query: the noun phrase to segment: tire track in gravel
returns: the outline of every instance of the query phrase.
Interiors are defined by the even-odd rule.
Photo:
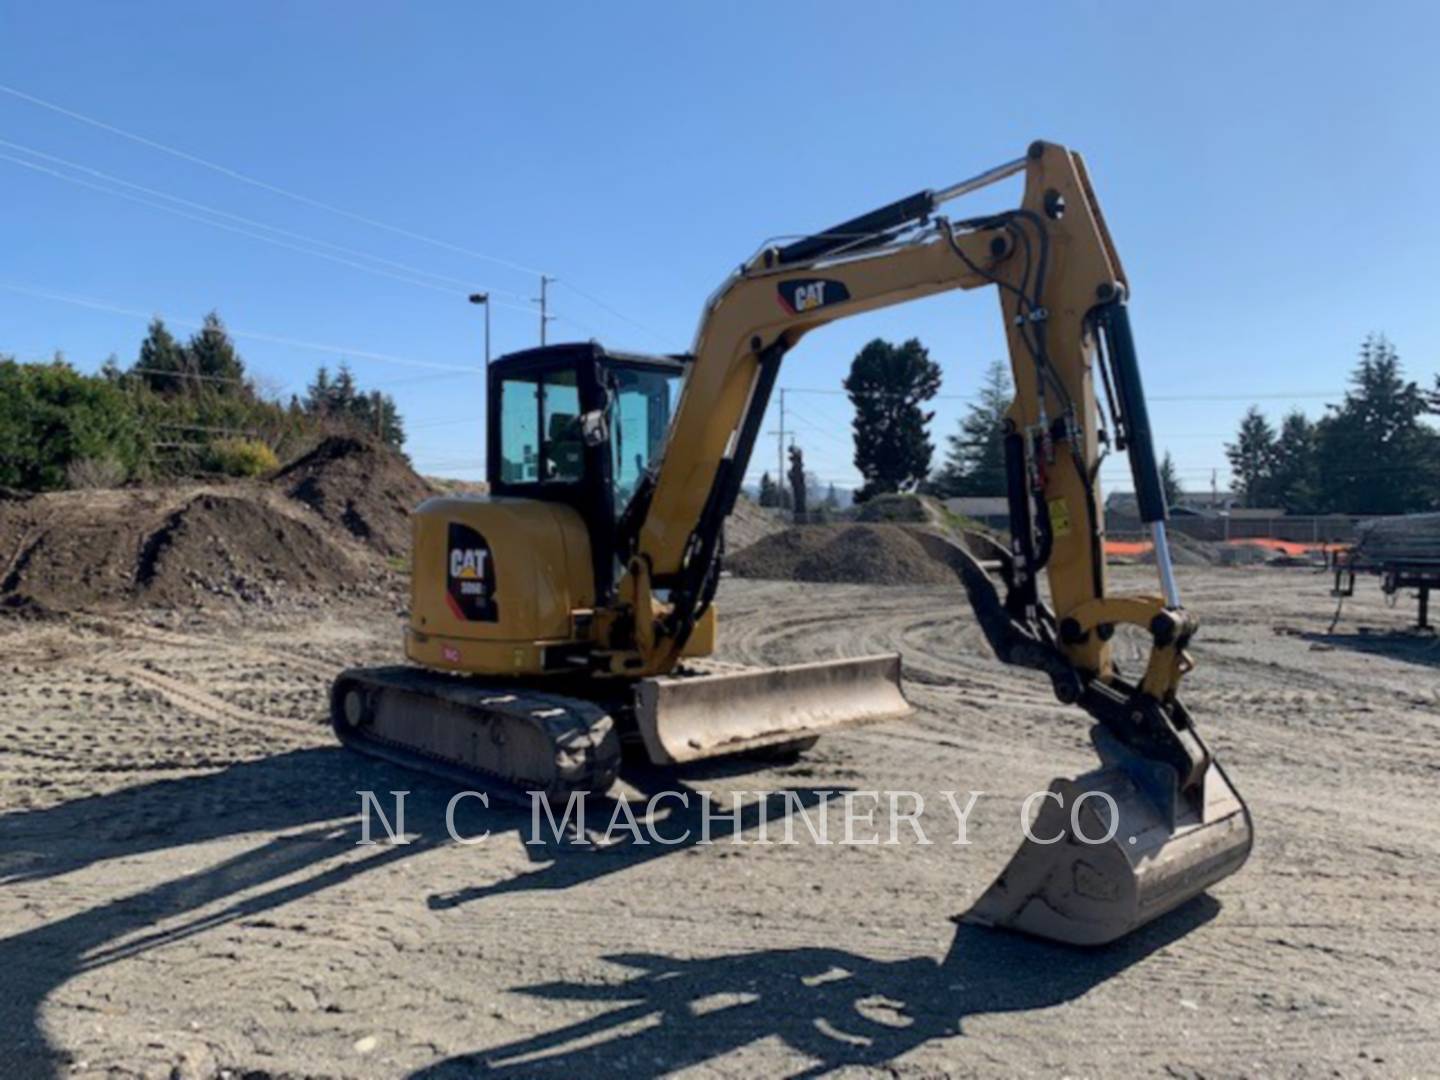
[[[157,692],[176,706],[195,716],[228,726],[238,724],[257,733],[279,732],[288,736],[292,745],[312,745],[322,740],[326,730],[317,725],[256,713],[233,704],[211,694],[190,683],[177,679],[145,666],[110,667],[111,672],[122,678]]]

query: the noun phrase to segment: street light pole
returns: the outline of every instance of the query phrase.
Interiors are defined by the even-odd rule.
[[[476,293],[469,296],[469,301],[473,304],[480,304],[484,306],[485,312],[485,361],[487,369],[490,363],[491,355],[490,312],[489,293]]]

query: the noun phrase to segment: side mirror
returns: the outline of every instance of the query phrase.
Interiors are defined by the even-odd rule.
[[[595,447],[603,444],[609,439],[608,426],[605,414],[602,410],[594,410],[582,414],[580,418],[582,439],[586,446]]]

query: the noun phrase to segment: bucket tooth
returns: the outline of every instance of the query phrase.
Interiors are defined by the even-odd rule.
[[[1181,905],[1236,870],[1247,859],[1254,839],[1249,813],[1220,766],[1211,761],[1197,791],[1173,802],[1157,792],[1156,771],[1170,771],[1170,791],[1175,792],[1174,771],[1153,763],[1112,761],[1074,780],[1054,780],[1027,837],[996,880],[963,917],[964,921],[1023,932],[1038,937],[1080,946],[1109,943]]]
[[[808,742],[829,730],[904,716],[912,711],[900,688],[900,658],[896,653],[877,656],[766,668],[749,668],[708,673],[683,673],[641,680],[635,687],[635,720],[650,760],[658,766]]]

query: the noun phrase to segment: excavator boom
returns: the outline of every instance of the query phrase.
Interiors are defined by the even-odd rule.
[[[995,287],[1006,327],[1015,391],[1004,433],[1011,531],[1008,548],[975,536],[963,544],[927,538],[956,570],[997,657],[1048,675],[1058,699],[1089,712],[1101,768],[1073,781],[1057,781],[1051,795],[1065,806],[1041,817],[1063,822],[1062,843],[1025,843],[970,917],[1078,944],[1110,941],[1182,902],[1242,865],[1253,841],[1249,814],[1177,697],[1197,621],[1181,602],[1165,531],[1167,513],[1128,313],[1129,285],[1080,154],[1039,141],[1023,157],[946,188],[921,192],[784,247],[765,247],[730,277],[707,304],[695,342],[693,362],[664,457],[637,497],[619,596],[629,611],[648,613],[633,641],[614,641],[616,670],[669,671],[711,601],[721,523],[734,505],[783,357],[806,333],[831,321],[951,290]],[[1099,471],[1102,452],[1127,452],[1141,513],[1154,539],[1160,588],[1157,595],[1115,596],[1107,588]],[[939,211],[954,199],[1023,172],[1025,189],[1018,209],[953,221]],[[1109,641],[1123,625],[1139,627],[1151,640],[1149,663],[1137,679],[1127,679],[1115,666]],[[1104,828],[1086,831],[1075,823],[1098,816]],[[1040,574],[1048,577],[1049,602],[1040,598]],[[1089,792],[1083,811],[1072,813],[1073,801]]]

